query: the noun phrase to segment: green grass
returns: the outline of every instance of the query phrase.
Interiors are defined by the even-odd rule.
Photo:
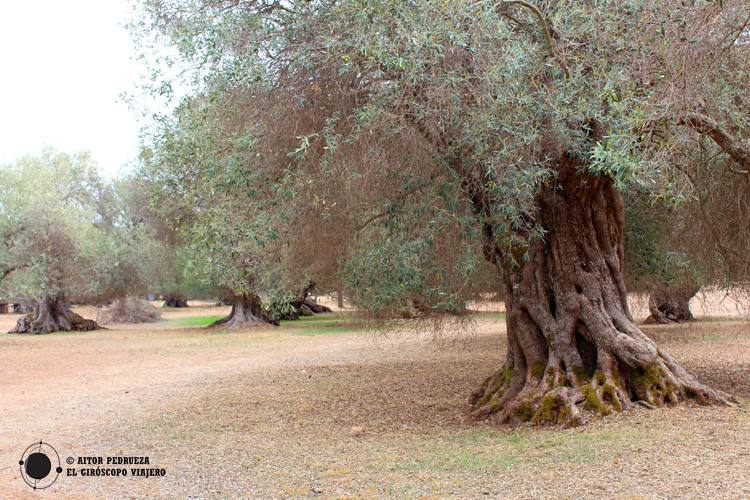
[[[302,316],[298,319],[300,323],[309,323],[332,322],[330,321],[339,322],[349,320],[348,315],[339,313],[324,313],[322,314],[318,314],[311,316]]]
[[[300,329],[294,328],[289,330],[290,335],[305,336],[310,336],[343,333],[366,330],[361,323],[347,316],[327,314],[322,314],[309,317],[302,317],[297,321],[282,321],[282,325],[293,327],[303,327]],[[160,323],[173,327],[206,326],[224,317],[220,315],[212,315],[208,316],[196,316],[164,320]]]
[[[499,321],[505,321],[506,317],[506,312],[480,312],[473,316],[473,320],[474,319],[478,321],[480,320]]]
[[[696,322],[701,323],[720,323],[735,322],[739,323],[748,321],[745,316],[732,316],[726,315],[724,316],[696,316]]]
[[[522,462],[526,464],[535,463],[539,467],[560,466],[573,462],[595,462],[607,460],[617,447],[613,444],[640,440],[640,436],[625,436],[606,430],[581,433],[555,433],[533,430],[517,430],[511,433],[489,430],[470,430],[442,438],[437,437],[419,442],[412,442],[405,446],[405,453],[401,455],[386,453],[373,463],[375,470],[408,471],[418,473],[430,471],[447,472],[487,473],[500,471]]]
[[[27,334],[29,333],[21,334],[15,334],[9,335],[4,338],[11,338],[15,340],[21,340],[28,339],[28,341],[33,341],[33,339],[37,339],[43,338],[49,336],[61,336],[84,335],[94,333],[99,330],[94,331],[61,331],[53,332],[46,334]],[[0,332],[1,333],[7,333],[5,332]]]
[[[310,336],[330,334],[338,334],[359,331],[365,331],[369,329],[360,321],[348,314],[317,314],[313,316],[301,317],[296,321],[282,321],[283,326],[296,327],[288,332],[297,336]],[[299,327],[303,328],[297,329]]]
[[[177,327],[200,326],[206,326],[226,316],[223,315],[212,315],[210,316],[186,317],[167,320],[163,320],[162,323],[171,326]]]
[[[305,327],[299,330],[291,331],[291,335],[306,336],[310,336],[330,334],[339,334],[353,332],[359,332],[369,330],[360,322],[340,320],[331,320],[333,321],[317,322],[310,326]]]

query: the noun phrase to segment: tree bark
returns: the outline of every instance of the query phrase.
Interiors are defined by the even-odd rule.
[[[689,303],[692,298],[699,290],[700,286],[695,287],[669,286],[659,286],[654,289],[650,296],[649,303],[649,308],[651,315],[646,319],[645,323],[652,323],[665,324],[679,322],[688,322],[695,321],[690,309]]]
[[[28,314],[33,312],[37,305],[36,301],[26,301],[22,302],[13,304],[13,312],[16,314]]]
[[[19,319],[15,328],[7,333],[22,333],[43,334],[61,331],[90,331],[102,328],[94,321],[83,317],[72,311],[63,297],[55,297],[45,296],[37,302],[33,312]]]
[[[544,230],[543,236],[528,238],[528,261],[508,256],[515,253],[502,249],[489,223],[484,226],[484,253],[503,276],[507,313],[508,349],[505,365],[485,380],[469,401],[473,408],[468,420],[475,421],[492,418],[496,423],[575,426],[584,422],[590,414],[604,415],[625,409],[636,401],[650,407],[676,403],[689,398],[703,404],[737,404],[732,396],[712,389],[700,383],[639,329],[629,310],[623,275],[623,202],[611,178],[586,176],[573,156],[561,155],[558,166],[558,175],[537,197],[536,223]],[[475,191],[472,201],[475,211],[484,210]]]
[[[229,315],[209,325],[209,328],[226,329],[240,329],[269,324],[278,324],[267,317],[262,310],[260,297],[257,294],[252,293],[234,296],[232,309]]]

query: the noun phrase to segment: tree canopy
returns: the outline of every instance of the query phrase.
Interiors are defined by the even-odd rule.
[[[683,166],[698,144],[723,161],[712,165],[747,179],[750,160],[744,140],[748,135],[749,8],[743,1],[521,1],[484,2],[424,0],[219,1],[145,0],[143,30],[166,39],[179,51],[181,66],[195,69],[193,101],[202,103],[189,128],[221,137],[222,169],[262,210],[256,221],[269,214],[286,221],[310,212],[338,230],[336,261],[361,304],[376,309],[396,297],[427,299],[433,308],[456,305],[481,255],[496,270],[505,290],[509,343],[505,366],[487,379],[471,399],[474,419],[576,425],[587,412],[606,414],[639,401],[658,406],[691,397],[705,403],[732,403],[731,397],[700,384],[638,329],[628,308],[623,272],[624,207],[620,191],[637,188],[668,200],[676,199],[691,182]],[[288,233],[289,242],[305,242],[296,227]],[[292,202],[275,205],[279,192]]]
[[[39,157],[25,156],[14,163],[0,167],[0,176],[3,180],[0,226],[3,244],[2,261],[3,295],[18,299],[46,294],[84,293],[93,291],[91,268],[96,256],[96,247],[90,243],[96,238],[94,223],[96,218],[94,204],[104,186],[88,154],[70,156],[47,147]]]
[[[0,166],[3,190],[0,196],[0,232],[3,246],[0,255],[0,297],[13,302],[37,303],[32,316],[22,318],[16,330],[20,333],[47,333],[51,331],[95,328],[95,323],[81,318],[70,310],[69,303],[71,299],[96,302],[146,293],[156,284],[160,266],[165,259],[165,248],[156,237],[157,221],[147,210],[148,198],[144,187],[131,175],[108,181],[101,178],[95,164],[87,152],[69,155],[47,147],[37,156],[27,155],[10,164]]]

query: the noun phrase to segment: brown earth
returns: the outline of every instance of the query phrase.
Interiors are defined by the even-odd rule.
[[[27,499],[410,498],[639,499],[750,498],[750,414],[745,410],[682,405],[660,410],[633,409],[572,430],[506,429],[460,423],[467,412],[466,398],[488,374],[501,365],[505,351],[504,325],[498,312],[481,316],[471,333],[436,337],[426,334],[373,333],[346,315],[231,333],[179,325],[190,318],[223,314],[229,309],[203,306],[165,313],[164,323],[121,326],[94,332],[32,336],[0,335],[0,500]],[[750,326],[734,318],[706,318],[692,325],[648,326],[643,329],[702,381],[736,395],[745,405],[750,404]],[[18,462],[26,447],[41,440],[55,447],[64,463],[67,457],[149,456],[151,467],[166,469],[166,478],[59,477],[51,488],[35,492],[23,482]],[[18,315],[0,315],[0,331],[9,331]]]

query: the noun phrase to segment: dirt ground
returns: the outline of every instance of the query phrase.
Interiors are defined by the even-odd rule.
[[[643,329],[701,380],[736,395],[746,405],[742,410],[684,405],[658,410],[633,409],[572,430],[508,429],[462,424],[468,394],[504,361],[506,328],[499,312],[484,314],[468,334],[376,334],[345,314],[235,333],[213,331],[187,324],[228,312],[228,308],[201,307],[166,313],[166,321],[150,325],[119,325],[103,331],[35,336],[0,335],[0,499],[149,499],[288,498],[707,499],[750,499],[750,326],[721,312],[686,326],[647,326]],[[165,469],[166,477],[59,477],[51,487],[35,492],[23,481],[18,462],[27,447],[41,440],[57,449],[64,468],[89,468],[76,462],[81,457],[149,456],[150,468]],[[10,330],[18,316],[0,314],[0,331]]]

